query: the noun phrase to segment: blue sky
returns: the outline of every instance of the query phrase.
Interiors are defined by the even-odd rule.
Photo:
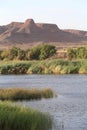
[[[35,21],[36,22],[54,23],[58,25],[59,28],[64,29],[72,29],[87,30],[87,0],[0,0],[0,25],[8,24],[9,23],[13,21],[17,21],[22,22],[20,21],[24,22],[27,18],[33,18]]]

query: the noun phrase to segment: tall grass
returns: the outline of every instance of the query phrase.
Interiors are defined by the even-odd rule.
[[[16,101],[17,100],[31,100],[35,99],[48,98],[52,98],[54,95],[53,91],[49,88],[43,89],[30,89],[16,88],[5,88],[7,89],[3,88],[5,89],[0,89],[0,100],[12,100]]]
[[[52,59],[54,60],[50,60],[36,61],[10,61],[6,62],[2,61],[0,63],[0,73],[3,74],[65,74],[80,73],[87,73],[86,69],[87,63],[87,61],[85,60],[72,61],[66,60]]]
[[[13,106],[15,105],[7,102],[1,102],[0,100],[0,130],[51,130],[52,126],[52,121],[50,116],[45,114],[41,112],[39,112],[35,110],[23,107],[15,106]]]

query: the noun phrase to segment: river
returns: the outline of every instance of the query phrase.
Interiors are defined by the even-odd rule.
[[[52,117],[54,122],[53,129],[54,130],[87,130],[87,75],[1,75],[0,78],[0,88],[12,87],[16,87],[35,88],[45,88],[50,87],[58,96],[58,97],[50,99],[44,99],[37,101],[24,101],[18,103],[23,104],[21,105],[32,107],[43,112],[45,112],[49,113]]]

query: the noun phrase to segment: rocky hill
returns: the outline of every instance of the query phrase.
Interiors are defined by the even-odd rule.
[[[66,44],[69,43],[77,44],[82,43],[87,41],[87,33],[86,31],[72,30],[63,30],[59,29],[57,25],[55,24],[36,23],[35,23],[33,19],[27,19],[24,23],[20,22],[13,22],[7,25],[1,26],[0,27],[0,45],[4,46],[4,45],[8,46],[9,45],[17,45],[15,44],[26,45],[24,44],[31,45],[37,43],[52,43],[61,44],[61,43],[65,45],[66,42]]]

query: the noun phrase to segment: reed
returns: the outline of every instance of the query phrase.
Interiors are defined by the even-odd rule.
[[[3,102],[0,101],[0,130],[51,130],[52,126],[52,121],[51,117],[47,114],[45,114],[41,112],[28,108],[15,105],[13,104],[15,103]]]
[[[52,98],[54,95],[53,91],[49,88],[43,89],[31,89],[17,88],[3,88],[5,89],[0,89],[0,100],[15,100],[13,101],[20,100],[31,100],[35,99],[48,98]]]
[[[79,60],[71,61],[67,60],[53,59],[53,60],[33,61],[6,61],[8,62],[4,61],[1,61],[0,64],[0,74],[66,74],[81,73],[87,73],[86,67],[87,65],[87,61],[85,60]]]

